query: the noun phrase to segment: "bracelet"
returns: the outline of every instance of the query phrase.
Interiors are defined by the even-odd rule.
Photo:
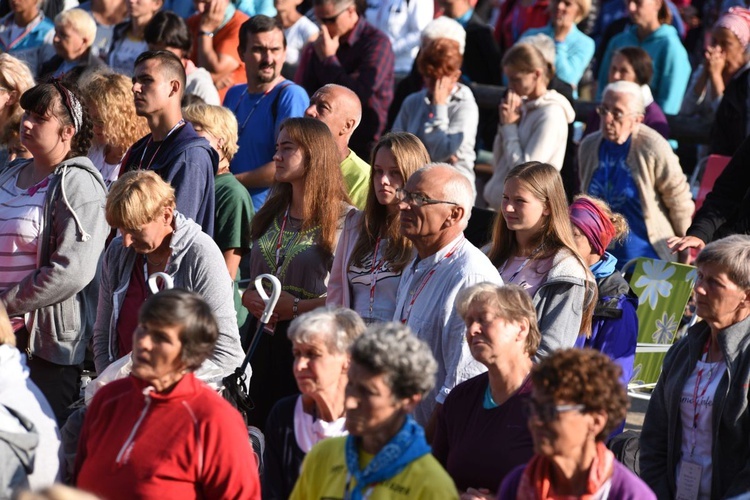
[[[200,31],[200,35],[203,36],[210,37],[208,38],[212,38],[214,37],[214,33],[213,32],[205,31]]]
[[[295,296],[293,303],[293,319],[298,317],[298,305],[300,301],[300,298],[296,297]]]

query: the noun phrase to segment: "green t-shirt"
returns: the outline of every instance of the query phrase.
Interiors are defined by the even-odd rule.
[[[251,222],[254,215],[252,200],[246,188],[229,172],[215,177],[215,203],[216,211],[215,216],[214,239],[219,249],[223,252],[229,249],[240,248],[243,254],[249,251],[252,243],[251,232]],[[235,289],[234,300],[238,323],[241,327],[247,319],[248,312],[242,305],[238,285],[240,278],[239,268],[233,285]]]
[[[350,150],[350,154],[341,163],[340,167],[347,189],[347,191],[353,205],[359,209],[364,211],[369,187],[371,166]]]

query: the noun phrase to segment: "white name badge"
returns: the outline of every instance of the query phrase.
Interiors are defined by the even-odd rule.
[[[702,469],[701,465],[685,460],[683,460],[680,469],[680,473],[677,482],[677,492],[675,498],[677,500],[694,500],[698,499],[700,488]]]

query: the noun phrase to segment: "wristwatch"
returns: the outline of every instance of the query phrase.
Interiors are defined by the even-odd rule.
[[[205,36],[211,38],[215,37],[213,32],[205,31],[201,31],[199,33],[201,36]]]
[[[293,319],[297,318],[298,316],[298,305],[300,301],[300,298],[296,297],[295,296],[293,303]]]

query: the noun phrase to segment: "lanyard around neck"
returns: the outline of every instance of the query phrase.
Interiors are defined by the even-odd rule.
[[[145,169],[148,170],[159,152],[162,146],[176,130],[185,125],[186,121],[182,119],[171,128],[164,139],[159,144],[155,151],[151,157],[149,162]],[[153,141],[153,134],[150,135],[145,147],[141,157],[138,166],[138,170],[142,170],[142,166],[148,147]]]

